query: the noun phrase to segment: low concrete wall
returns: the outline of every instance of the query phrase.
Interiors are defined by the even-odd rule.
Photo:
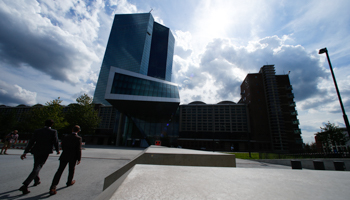
[[[144,151],[124,166],[110,175],[105,178],[104,182],[103,191],[111,185],[136,164],[168,165],[189,166],[197,166],[220,167],[236,167],[236,162],[235,155],[232,154],[214,153],[209,152],[192,150],[172,148],[163,147],[155,146],[151,146]]]
[[[141,159],[143,163],[139,163],[137,164],[142,164],[165,165],[169,165],[192,166],[199,166],[220,167],[236,167],[235,156],[235,155],[228,156],[223,154],[224,155],[209,155],[201,154],[203,155],[193,154],[160,154],[146,153],[142,155],[142,159]]]
[[[263,159],[255,160],[259,162],[264,162],[266,163],[283,165],[287,166],[291,166],[291,160],[294,160],[301,161],[302,167],[302,168],[309,169],[314,169],[313,161],[323,161],[325,168],[325,170],[335,170],[334,163],[334,161],[339,161],[344,162],[346,168],[345,171],[350,171],[350,159],[346,158],[341,158],[337,159]]]

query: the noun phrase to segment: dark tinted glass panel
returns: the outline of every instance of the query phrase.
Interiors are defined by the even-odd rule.
[[[153,32],[151,46],[151,52],[149,61],[148,74],[146,75],[164,80],[165,80],[166,76],[166,70],[168,51],[168,44],[169,28],[162,26],[162,25],[155,22],[153,25]]]
[[[152,39],[153,24],[154,22],[153,18],[150,13],[143,13],[141,14],[123,14],[115,16],[109,38],[101,68],[101,69],[94,96],[94,103],[102,103],[106,105],[110,105],[104,98],[109,72],[110,66],[116,67],[142,74],[147,75],[151,43]],[[148,31],[151,35],[147,34]]]
[[[177,86],[167,84],[143,79],[126,75],[115,73],[114,79],[112,84],[111,93],[114,94],[136,95],[141,96],[151,96],[158,97],[175,98],[179,98],[178,90]]]

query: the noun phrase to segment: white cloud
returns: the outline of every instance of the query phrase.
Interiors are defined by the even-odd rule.
[[[127,14],[128,13],[137,13],[137,7],[133,4],[130,3],[126,0],[110,0],[109,3],[114,9],[114,14],[118,14],[123,13]]]
[[[12,106],[20,104],[30,105],[34,105],[36,103],[36,99],[37,93],[22,88],[21,86],[17,85],[12,85],[8,84],[5,82],[0,80],[0,103],[6,105],[12,105]]]

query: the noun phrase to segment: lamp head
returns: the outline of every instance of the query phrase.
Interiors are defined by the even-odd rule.
[[[327,52],[327,48],[324,48],[319,50],[319,54],[322,54]]]

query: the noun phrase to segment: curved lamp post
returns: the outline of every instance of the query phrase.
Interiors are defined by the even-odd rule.
[[[333,71],[331,63],[329,57],[328,53],[327,48],[324,48],[319,50],[319,54],[327,53],[326,54],[327,58],[331,72],[333,80],[337,93],[338,97],[341,107],[343,114],[343,116],[347,131],[350,136],[350,127],[348,119],[346,114],[345,111],[340,94],[336,81]]]

